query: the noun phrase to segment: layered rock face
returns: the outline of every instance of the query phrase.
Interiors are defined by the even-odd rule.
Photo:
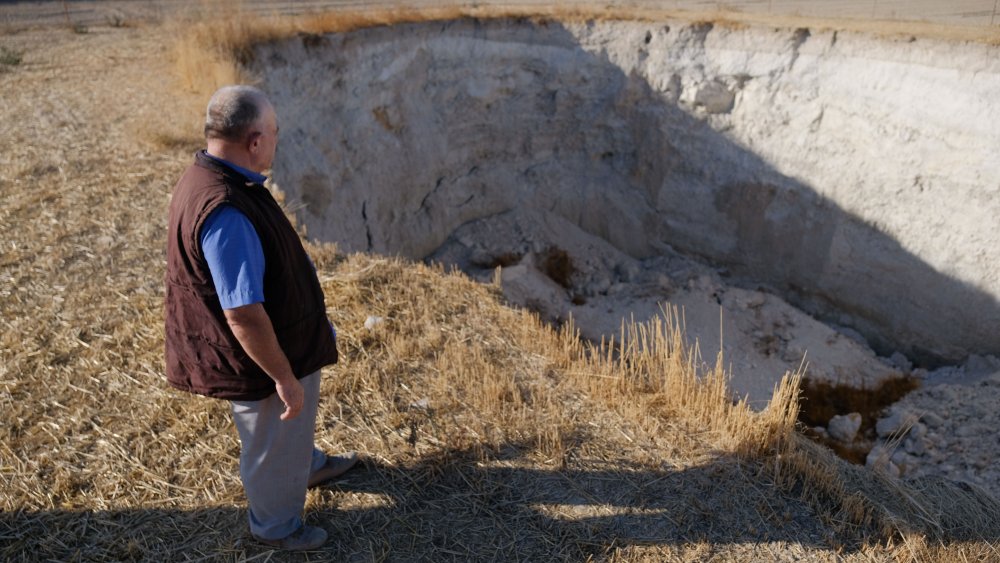
[[[461,20],[407,25],[283,41],[258,48],[258,70],[281,115],[280,150],[273,175],[313,237],[337,242],[342,249],[398,254],[417,259],[475,249],[474,236],[505,214],[539,218],[545,230],[557,224],[607,243],[618,258],[607,288],[634,275],[631,264],[677,252],[711,264],[737,285],[766,288],[816,316],[859,331],[884,355],[897,350],[918,361],[958,361],[971,353],[1000,354],[1000,271],[995,217],[1000,209],[1000,48],[802,29],[732,28],[686,22],[559,22]],[[479,265],[504,264],[505,256],[485,256]],[[544,248],[513,249],[517,258]]]

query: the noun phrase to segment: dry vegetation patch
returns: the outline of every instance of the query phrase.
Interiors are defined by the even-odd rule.
[[[848,466],[794,433],[798,376],[790,375],[763,414],[729,402],[724,371],[687,346],[677,322],[623,327],[621,343],[587,347],[568,329],[558,334],[527,312],[506,308],[495,288],[418,264],[310,244],[339,334],[342,362],[324,373],[317,440],[327,450],[356,449],[368,456],[364,468],[331,487],[309,492],[306,518],[332,533],[322,559],[517,560],[883,560],[938,557],[993,558],[999,512],[991,499],[946,483],[903,485]],[[246,539],[245,503],[238,477],[238,444],[225,404],[168,389],[162,368],[162,285],[166,207],[171,186],[190,159],[204,97],[175,89],[171,72],[176,37],[169,28],[96,27],[81,35],[64,29],[28,31],[2,38],[7,47],[26,53],[14,72],[0,74],[0,366],[0,557],[9,560],[150,560],[271,558],[271,551]],[[225,36],[245,37],[238,45],[273,37],[257,23],[233,21]],[[325,16],[345,28],[391,22],[365,14]],[[222,42],[212,56],[227,65],[235,48]],[[399,17],[452,17],[453,12],[395,13]]]

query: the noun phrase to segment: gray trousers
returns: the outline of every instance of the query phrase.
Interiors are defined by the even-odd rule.
[[[308,478],[326,462],[326,456],[314,447],[314,435],[319,399],[320,371],[301,379],[305,398],[303,409],[296,418],[289,421],[279,420],[285,406],[276,393],[261,401],[231,401],[233,417],[241,441],[240,472],[248,502],[250,531],[254,536],[265,539],[281,539],[296,531],[303,523],[301,518],[305,502]]]

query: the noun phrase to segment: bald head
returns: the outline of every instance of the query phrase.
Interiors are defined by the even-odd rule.
[[[219,139],[232,142],[241,142],[245,140],[267,109],[273,109],[266,95],[260,90],[252,86],[239,85],[221,87],[211,98],[207,107],[204,129],[206,139]]]

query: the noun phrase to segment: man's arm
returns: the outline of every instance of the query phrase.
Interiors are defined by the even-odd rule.
[[[264,256],[259,238],[252,225],[243,213],[226,204],[213,211],[206,220],[200,237],[203,253],[210,270],[228,325],[248,355],[275,381],[278,394],[286,408],[280,419],[289,421],[299,413],[303,405],[303,389],[292,372],[288,361],[279,345],[270,320],[263,307]]]
[[[251,359],[261,367],[275,382],[278,395],[286,407],[281,416],[281,420],[290,420],[298,415],[304,405],[304,394],[302,386],[296,378],[287,359],[278,342],[270,320],[261,302],[224,310],[225,317],[231,330]]]

